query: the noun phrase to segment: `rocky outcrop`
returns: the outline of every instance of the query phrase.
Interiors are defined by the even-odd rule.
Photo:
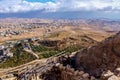
[[[26,80],[40,80],[40,79],[44,80],[120,80],[120,45],[120,32],[115,35],[111,37],[110,37],[94,46],[87,48],[85,48],[81,50],[71,54],[72,55],[64,54],[53,57],[52,57],[46,61],[44,65],[38,65],[34,67],[29,70],[26,71],[19,75],[18,76],[19,80],[25,79]],[[38,78],[40,78],[39,79],[35,79]]]
[[[119,70],[120,64],[120,32],[115,35],[108,38],[94,46],[88,47],[90,48],[85,48],[79,51],[71,58],[72,57],[68,57],[62,56],[64,57],[59,58],[59,62],[62,64],[53,67],[50,71],[48,71],[44,74],[43,74],[42,78],[44,78],[44,80],[98,80],[96,79],[103,80],[120,80],[120,68]]]
[[[120,68],[117,68],[113,71],[115,72],[112,72],[109,70],[103,73],[100,80],[120,80]]]
[[[83,72],[85,71],[81,71],[75,70],[75,69],[70,67],[70,65],[64,66],[62,64],[58,63],[49,71],[48,71],[42,75],[42,78],[45,80],[96,80],[95,77],[91,76],[87,73]]]
[[[75,56],[76,69],[81,70],[82,70],[89,73],[91,75],[93,75],[99,78],[103,72],[107,71],[108,70],[112,71],[113,73],[114,71],[117,67],[120,67],[120,32],[118,33],[117,34],[113,36],[108,38],[94,46],[87,48],[84,49],[78,52]],[[112,78],[114,77],[115,79],[115,76],[112,77],[111,75]],[[112,80],[112,79],[108,79],[111,80]]]

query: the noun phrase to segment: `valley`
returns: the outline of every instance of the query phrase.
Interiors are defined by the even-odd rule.
[[[3,80],[80,80],[95,80],[99,79],[100,80],[104,80],[103,77],[107,80],[103,73],[107,71],[107,70],[111,70],[111,73],[114,73],[113,68],[119,68],[119,65],[116,65],[112,68],[107,66],[113,65],[108,63],[114,62],[117,58],[117,62],[119,63],[119,51],[116,49],[119,49],[119,45],[117,48],[116,44],[119,44],[119,40],[113,42],[116,42],[114,46],[112,47],[111,48],[113,40],[110,36],[116,36],[112,38],[118,37],[117,39],[119,39],[119,27],[120,22],[101,20],[89,20],[85,19],[75,20],[65,20],[59,19],[61,20],[47,19],[21,19],[23,18],[17,19],[11,19],[7,18],[9,19],[1,19],[0,22],[0,41],[1,45],[0,54],[0,78]],[[115,47],[115,52],[109,53],[110,50]],[[109,60],[109,56],[113,57],[113,61]],[[55,75],[52,78],[51,75]],[[119,76],[115,75],[113,75],[117,77]],[[112,56],[112,54],[116,54]],[[103,63],[103,66],[99,66],[102,65]],[[71,76],[71,78],[68,77]]]

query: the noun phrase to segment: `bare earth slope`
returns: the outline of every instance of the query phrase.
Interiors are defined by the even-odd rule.
[[[37,19],[33,18],[29,19],[22,19],[16,18],[12,19],[8,18],[9,19],[0,19],[0,42],[3,42],[9,40],[17,40],[25,38],[30,38],[35,36],[38,37],[42,38],[51,34],[51,32],[54,36],[57,34],[61,34],[57,37],[58,38],[54,37],[54,39],[60,39],[70,35],[74,36],[75,35],[88,35],[95,40],[100,41],[104,39],[115,32],[120,30],[120,25],[119,27],[120,22],[118,21],[101,20],[86,20],[82,19],[78,20],[59,20]],[[53,40],[53,37],[52,38]]]

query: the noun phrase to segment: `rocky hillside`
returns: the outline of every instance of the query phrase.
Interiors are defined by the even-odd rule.
[[[28,70],[28,68],[27,67],[27,71],[23,72],[19,74],[19,73],[12,74],[14,79],[14,77],[18,78],[18,80],[120,80],[120,45],[120,32],[110,37],[99,43],[98,43],[94,46],[88,47],[90,48],[85,48],[76,52],[74,52],[70,54],[65,54],[57,55],[56,57],[52,57],[43,62],[45,63],[44,65],[38,64],[37,64]]]
[[[73,47],[77,46],[86,47],[94,45],[98,42],[88,36],[84,35],[82,36],[76,36],[78,37],[75,36],[67,37],[60,40],[52,40],[48,39],[40,41],[39,42],[41,45],[49,47],[53,47],[59,50],[63,50],[69,47]]]
[[[90,48],[85,48],[81,50],[76,52],[74,56],[70,57],[71,56],[66,57],[64,56],[60,58],[58,62],[61,64],[61,65],[53,67],[50,71],[48,71],[45,73],[43,73],[42,78],[44,78],[44,80],[120,80],[120,48],[120,32],[110,37],[99,43],[94,46],[88,47]]]
[[[89,73],[89,74],[94,76],[98,78],[100,78],[102,74],[109,70],[114,73],[116,69],[116,68],[120,67],[120,32],[115,35],[108,38],[94,46],[87,48],[84,49],[80,51],[75,55],[76,69],[85,71],[85,72]],[[109,79],[112,80],[120,80],[118,79]]]

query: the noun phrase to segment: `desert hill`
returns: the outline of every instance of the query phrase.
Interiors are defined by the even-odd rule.
[[[88,19],[89,20],[85,19],[71,20],[57,19],[59,20],[49,19],[37,19],[33,18],[29,19],[22,19],[13,18],[15,19],[8,18],[6,19],[0,19],[0,42],[3,42],[9,40],[17,40],[26,38],[30,38],[36,36],[40,38],[42,38],[52,34],[53,37],[54,36],[60,34],[57,38],[55,36],[54,38],[52,37],[52,39],[60,39],[70,35],[74,36],[79,34],[80,35],[87,35],[95,40],[100,41],[113,34],[120,30],[120,25],[119,27],[120,22],[118,21],[101,20],[94,19],[96,20]]]

